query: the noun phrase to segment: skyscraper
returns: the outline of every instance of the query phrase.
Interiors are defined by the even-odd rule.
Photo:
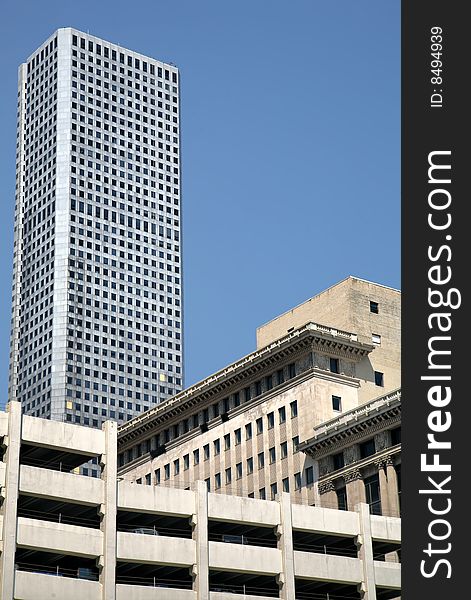
[[[19,68],[15,222],[9,392],[9,400],[19,400],[26,414],[98,427],[108,418],[125,421],[183,389],[182,325],[181,214],[179,100],[179,73],[176,67],[70,28],[59,29]]]

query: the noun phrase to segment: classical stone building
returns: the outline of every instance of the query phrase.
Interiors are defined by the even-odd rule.
[[[169,485],[184,488],[197,478],[206,481],[209,490],[258,498],[274,499],[280,491],[290,492],[293,502],[319,504],[317,482],[319,478],[318,463],[308,454],[299,451],[299,444],[312,437],[314,428],[358,407],[362,403],[391,391],[399,376],[399,292],[386,287],[350,277],[284,316],[258,330],[259,349],[119,428],[118,437],[118,467],[120,475],[126,479],[149,485]],[[359,328],[361,335],[354,329],[339,329],[340,321]],[[328,320],[307,320],[318,315]]]
[[[372,514],[380,514],[398,517],[400,513],[401,468],[401,391],[397,390],[386,395],[368,402],[314,428],[314,435],[300,444],[300,449],[319,463],[319,479],[317,483],[319,495],[319,505],[344,510],[352,509],[359,502],[369,503]]]
[[[102,430],[22,415],[20,403],[11,402],[0,416],[0,599],[9,600],[217,600],[280,598],[287,600],[387,600],[398,596],[400,587],[400,565],[375,559],[380,555],[398,548],[400,541],[400,519],[371,514],[368,505],[360,503],[352,510],[342,511],[291,503],[289,494],[280,491],[272,502],[210,492],[203,481],[192,482],[187,490],[161,486],[136,485],[117,476],[117,431],[115,422],[106,422]],[[76,467],[94,457],[102,466],[99,479],[78,474]]]
[[[150,485],[167,485],[184,488],[197,479],[205,480],[209,490],[263,499],[274,499],[281,491],[290,492],[294,501],[317,504],[316,482],[318,478],[316,462],[299,450],[299,443],[311,436],[313,427],[331,419],[337,414],[357,407],[360,383],[355,374],[358,364],[366,360],[374,349],[373,345],[358,341],[357,335],[314,323],[308,323],[234,363],[121,427],[118,432],[118,466],[120,476],[128,480]]]
[[[384,388],[384,393],[400,387],[401,301],[400,291],[389,287],[350,276],[294,308],[263,325],[257,329],[257,348],[262,347],[309,321],[327,324],[333,328],[356,332],[357,340],[375,345],[375,351],[364,361],[357,365],[356,375],[360,382],[359,399],[361,403],[378,396],[378,383]]]

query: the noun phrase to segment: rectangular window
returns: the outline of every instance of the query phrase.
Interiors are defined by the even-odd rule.
[[[231,445],[230,434],[225,434],[224,437],[224,447],[226,451],[230,449]]]
[[[295,490],[300,490],[301,488],[301,474],[300,472],[296,472],[294,475],[295,486]]]
[[[147,473],[149,474],[146,474],[145,479],[146,485],[151,485],[151,473]]]
[[[236,464],[236,477],[237,479],[241,479],[242,477],[242,462],[240,462]]]
[[[235,446],[241,444],[241,429],[239,428],[234,431]]]
[[[378,302],[372,301],[370,301],[370,312],[376,314],[380,313],[379,312],[379,306]]]
[[[345,464],[344,460],[344,456],[343,452],[340,452],[336,454],[332,455],[334,470],[337,470],[343,468]]]
[[[246,402],[250,400],[251,398],[251,391],[250,387],[246,387],[244,390],[244,397]]]
[[[295,363],[292,363],[288,365],[288,376],[290,379],[295,377],[296,375],[296,370]]]
[[[215,403],[214,405],[213,403],[213,416],[215,417],[219,416],[219,403]]]
[[[269,463],[272,464],[276,461],[276,454],[275,447],[271,447],[269,450]]]
[[[285,441],[280,444],[281,455],[281,459],[283,459],[287,457],[288,453],[288,445],[286,441]]]
[[[314,483],[314,479],[313,468],[312,466],[305,468],[305,471],[306,485],[311,485]]]
[[[286,422],[286,408],[283,406],[278,409],[279,417],[279,423],[282,424]]]
[[[267,390],[268,391],[272,389],[273,385],[273,379],[271,375],[270,375],[265,378],[265,386]]]
[[[255,384],[255,396],[260,396],[262,393],[262,388],[261,381],[256,381]]]
[[[267,417],[268,429],[272,429],[274,427],[275,421],[274,416],[274,412],[271,412],[267,414]]]
[[[283,492],[288,492],[290,491],[289,484],[289,478],[287,477],[282,480],[282,486]]]
[[[333,410],[337,412],[341,412],[342,409],[341,404],[341,397],[334,395],[332,395],[332,406]]]
[[[264,460],[264,453],[262,452],[258,454],[258,469],[260,469],[264,468],[265,463]]]
[[[155,477],[155,484],[158,485],[160,484],[161,480],[161,473],[160,468],[159,468],[154,471]]]
[[[374,438],[372,438],[364,442],[359,445],[361,459],[366,458],[375,454],[376,451]]]
[[[231,467],[230,469],[230,467],[225,469],[225,479],[226,485],[231,483],[232,479]]]
[[[246,436],[246,440],[250,440],[252,437],[252,425],[251,423],[247,423],[245,427]]]
[[[291,418],[294,418],[298,416],[298,409],[297,402],[296,400],[290,403]]]
[[[256,422],[257,435],[263,433],[263,421],[261,417],[257,419]]]
[[[340,373],[339,364],[339,359],[337,358],[330,358],[330,371],[334,373]]]
[[[299,450],[299,436],[296,436],[292,438],[293,452],[293,453],[297,453]]]
[[[401,429],[402,428],[398,427],[396,428],[391,430],[391,443],[393,446],[401,443]]]
[[[370,513],[376,515],[382,515],[380,493],[379,478],[378,473],[364,480],[366,500],[370,507]]]
[[[205,479],[205,482],[207,487],[207,491],[210,492],[211,487],[210,482],[210,478],[206,478],[208,479]]]
[[[270,492],[271,500],[275,500],[278,492],[277,487],[277,483],[275,482],[270,485]]]
[[[338,509],[339,510],[348,510],[347,497],[346,487],[343,487],[336,490]]]
[[[247,459],[247,473],[248,475],[253,473],[253,458],[251,457]]]
[[[284,373],[283,369],[279,369],[276,374],[277,380],[277,385],[282,385],[280,384],[284,383]]]
[[[203,450],[204,460],[208,460],[210,456],[210,449],[209,444],[205,444],[207,445],[204,445]]]
[[[198,465],[200,460],[199,451],[199,449],[195,449],[193,452],[194,465]]]
[[[372,343],[377,345],[381,345],[381,335],[373,333],[372,334]]]
[[[384,387],[384,374],[381,372],[376,371],[374,372],[375,380],[375,385],[377,386]]]
[[[219,489],[221,486],[221,475],[220,473],[216,473],[215,476],[215,489]]]
[[[164,467],[164,479],[167,480],[170,478],[170,464],[166,464]]]
[[[179,459],[175,459],[177,460],[174,460],[174,475],[177,476],[179,474],[180,470],[180,466]]]
[[[240,404],[240,393],[238,392],[237,391],[234,395],[233,399],[233,403],[234,407],[238,407]]]
[[[266,498],[266,493],[265,488],[261,488],[260,490],[259,488],[259,498],[263,500],[267,499]]]
[[[215,455],[219,455],[220,453],[220,440],[219,438],[213,441],[214,448],[214,453]]]
[[[188,470],[190,465],[190,459],[189,454],[185,454],[187,455],[184,455],[183,460],[184,470]]]

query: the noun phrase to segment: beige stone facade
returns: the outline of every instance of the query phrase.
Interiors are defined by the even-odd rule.
[[[318,478],[316,462],[298,450],[298,444],[312,436],[312,428],[342,412],[358,407],[360,382],[355,374],[357,366],[375,349],[373,345],[359,342],[356,335],[316,324],[310,323],[233,364],[118,429],[118,467],[120,476],[128,480],[150,485],[167,485],[184,488],[197,479],[206,481],[209,490],[263,499],[272,499],[282,491],[290,492],[293,501],[312,505],[317,503],[316,482]]]
[[[257,330],[257,347],[261,348],[310,321],[327,324],[331,327],[354,332],[358,335],[359,341],[374,344],[376,350],[357,366],[356,375],[360,381],[360,402],[364,402],[379,395],[375,381],[375,372],[383,375],[383,391],[386,393],[400,387],[401,294],[398,290],[358,278],[349,277],[296,307],[261,326]]]
[[[374,559],[378,552],[391,552],[400,545],[400,519],[369,514],[369,507],[361,502],[350,512],[290,503],[290,494],[280,492],[273,502],[208,492],[204,481],[191,482],[188,490],[159,486],[136,485],[117,476],[116,454],[117,434],[115,423],[106,422],[103,431],[21,415],[20,403],[12,402],[0,416],[0,439],[3,451],[0,463],[0,596],[3,600],[215,600],[305,599],[390,600],[400,593],[400,564]],[[102,466],[100,479],[79,475],[76,466],[94,457]]]

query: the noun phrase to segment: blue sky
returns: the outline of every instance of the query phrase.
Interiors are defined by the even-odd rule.
[[[235,2],[216,0],[134,0],[80,0],[21,0],[3,5],[0,50],[3,91],[0,100],[0,189],[0,281],[4,292],[0,298],[0,406],[6,399],[8,370],[15,173],[17,66],[58,27],[71,26],[176,65],[182,70],[182,145],[186,385],[190,385],[254,349],[256,327],[350,274],[399,288],[400,282],[400,0],[239,0]]]

